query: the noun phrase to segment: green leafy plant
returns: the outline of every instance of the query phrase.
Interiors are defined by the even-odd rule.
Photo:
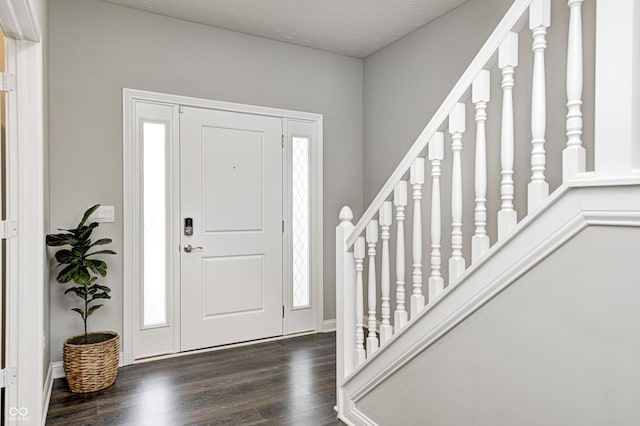
[[[91,214],[99,208],[101,204],[96,204],[88,209],[84,214],[82,219],[75,229],[59,229],[62,233],[46,235],[46,245],[53,247],[63,247],[54,254],[59,267],[63,267],[57,276],[57,282],[63,284],[71,283],[76,284],[66,290],[65,294],[73,293],[84,302],[84,308],[71,308],[80,315],[84,324],[84,343],[88,343],[87,320],[103,304],[93,304],[100,299],[111,299],[109,286],[97,284],[98,278],[107,276],[107,262],[95,258],[96,255],[117,254],[111,250],[97,250],[96,247],[111,244],[112,240],[108,238],[99,239],[93,242],[91,238],[92,232],[99,224],[95,222],[87,224],[86,223]]]

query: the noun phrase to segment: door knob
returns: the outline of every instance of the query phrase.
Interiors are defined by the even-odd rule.
[[[193,247],[189,244],[188,244],[184,246],[184,250],[186,253],[190,253],[194,250],[201,250],[204,248],[202,247]]]

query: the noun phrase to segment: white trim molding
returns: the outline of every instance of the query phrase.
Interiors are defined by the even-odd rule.
[[[332,320],[324,320],[324,323],[323,332],[327,333],[336,331],[336,320],[334,319],[330,319]]]
[[[43,351],[42,338],[44,322],[44,274],[42,266],[34,269],[34,265],[45,265],[44,224],[44,117],[43,54],[42,43],[19,41],[17,45],[17,79],[16,97],[18,105],[17,121],[18,215],[18,325],[18,403],[20,407],[33,407],[29,415],[31,422],[42,423],[39,418],[41,414],[43,370]]]
[[[315,286],[313,295],[315,312],[314,323],[308,328],[318,332],[324,331],[323,307],[323,215],[322,160],[323,118],[322,114],[304,112],[218,101],[124,88],[123,93],[123,222],[124,232],[123,257],[124,261],[123,327],[122,340],[124,365],[135,363],[133,350],[136,331],[134,317],[134,304],[136,299],[133,290],[136,277],[140,276],[139,270],[140,266],[133,255],[140,246],[135,237],[140,234],[139,205],[136,197],[141,191],[140,184],[135,178],[135,164],[138,159],[132,142],[135,136],[134,115],[136,102],[149,103],[173,107],[177,110],[182,107],[192,107],[281,118],[285,124],[292,121],[312,123],[315,128],[311,157],[311,223],[310,236],[312,240],[310,277]],[[174,322],[174,342],[179,342],[179,290],[179,286],[175,286],[172,296],[174,307],[171,312]],[[179,118],[175,118],[173,137],[179,139]],[[288,333],[286,319],[283,325],[284,333]],[[174,344],[175,352],[179,351],[179,345]],[[290,282],[285,282],[285,286],[290,286]],[[175,218],[179,220],[179,212]]]
[[[5,0],[0,3],[0,27],[6,36],[16,40],[21,40],[35,42],[41,41],[41,31],[30,5],[30,2],[25,0]]]
[[[45,423],[47,417],[49,405],[51,397],[53,386],[54,379],[55,379],[53,371],[53,364],[50,364],[48,369],[43,388],[42,414],[43,423]]]
[[[141,101],[156,102],[164,104],[172,104],[200,108],[267,116],[312,121],[317,121],[323,118],[322,114],[282,109],[220,101],[177,95],[146,91],[134,89],[123,88],[123,99],[130,102],[136,100]]]
[[[367,426],[377,426],[377,423],[376,423],[371,419],[363,413],[354,405],[352,409],[351,414],[354,420],[356,420],[360,425]]]
[[[352,400],[345,396],[345,401],[343,401],[345,408],[345,413],[338,413],[338,419],[347,425],[352,426],[377,426],[377,423],[375,422],[366,415],[360,411]]]
[[[64,378],[65,376],[63,365],[62,361],[52,362],[50,368],[52,372],[52,379],[54,380]]]
[[[44,373],[43,362],[44,302],[44,285],[48,285],[45,275],[44,212],[44,61],[42,44],[29,41],[19,41],[6,37],[7,72],[16,76],[16,90],[8,92],[7,109],[7,157],[8,203],[7,216],[18,223],[17,237],[10,239],[7,245],[7,342],[6,365],[17,369],[17,382],[8,387],[6,400],[7,406],[26,408],[29,414],[19,420],[36,424],[42,424],[43,384]],[[6,26],[8,10],[0,7],[0,21]],[[13,1],[12,6],[20,3]]]

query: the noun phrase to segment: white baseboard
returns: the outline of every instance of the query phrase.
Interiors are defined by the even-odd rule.
[[[351,415],[363,425],[368,426],[377,426],[377,423],[376,423],[363,413],[360,411],[355,407],[353,407],[351,413]]]
[[[378,426],[376,423],[363,413],[354,405],[352,401],[347,400],[345,406],[345,412],[343,413],[338,412],[337,418],[348,426]],[[338,411],[336,406],[334,409]]]
[[[53,375],[53,364],[50,364],[44,384],[43,389],[42,414],[42,424],[44,425],[46,422],[47,415],[51,396],[54,378]]]
[[[50,367],[50,371],[52,371],[53,379],[65,378],[65,375],[63,367],[63,362],[61,361],[56,361],[58,362],[53,362]],[[123,352],[120,352],[119,357],[119,361],[118,366],[120,367],[125,366],[123,362],[124,358]]]
[[[53,379],[56,380],[54,379],[64,378],[65,374],[63,368],[63,363],[62,361],[59,361],[51,363],[50,370],[52,371]]]
[[[330,320],[325,320],[323,326],[323,332],[331,332],[336,331],[336,319],[332,319]]]

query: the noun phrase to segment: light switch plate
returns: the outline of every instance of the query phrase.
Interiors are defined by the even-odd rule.
[[[114,206],[101,206],[90,216],[89,221],[105,223],[111,223],[115,222],[115,211]]]

